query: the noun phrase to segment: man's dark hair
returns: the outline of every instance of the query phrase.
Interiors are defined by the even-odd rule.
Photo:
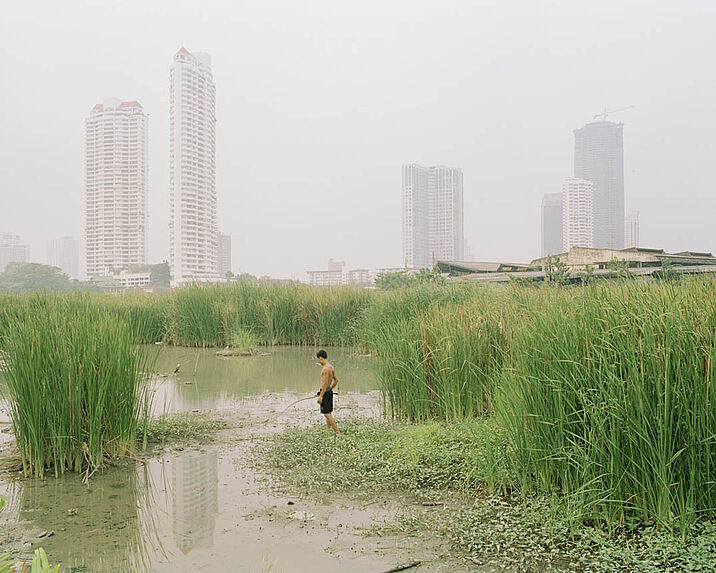
[[[327,354],[325,350],[319,350],[316,355],[319,358],[327,359]]]

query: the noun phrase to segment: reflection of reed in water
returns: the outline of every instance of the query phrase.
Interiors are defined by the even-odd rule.
[[[212,452],[202,453],[191,452],[175,459],[172,466],[172,513],[173,534],[178,547],[185,554],[198,547],[211,547],[213,543],[213,535],[218,505],[218,470],[216,454]]]
[[[42,544],[52,562],[62,563],[65,570],[82,567],[89,571],[116,572],[132,570],[150,571],[151,552],[161,551],[155,524],[145,518],[156,513],[151,509],[152,496],[143,466],[138,464],[97,474],[85,486],[75,474],[45,480],[27,479],[21,482],[19,500],[19,519],[30,522],[33,528],[54,532],[53,536],[43,539]]]

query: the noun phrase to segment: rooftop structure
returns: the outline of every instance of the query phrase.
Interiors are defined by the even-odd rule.
[[[534,281],[545,280],[545,271],[557,258],[566,267],[570,274],[569,279],[574,282],[581,281],[588,266],[593,269],[593,276],[598,277],[611,278],[619,275],[612,268],[615,261],[619,261],[627,268],[630,275],[636,277],[658,276],[662,270],[665,260],[669,261],[674,271],[684,274],[716,274],[716,257],[710,252],[685,251],[669,253],[662,249],[632,248],[618,250],[574,247],[565,253],[536,259],[527,264],[514,263],[482,262],[477,263],[448,261],[438,261],[437,265],[440,271],[454,280],[466,280],[490,283],[505,283],[515,279]]]

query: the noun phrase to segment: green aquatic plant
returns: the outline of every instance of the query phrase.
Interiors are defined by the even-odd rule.
[[[716,283],[712,279],[644,285],[631,281],[577,290],[553,299],[549,304],[533,305],[523,325],[515,333],[495,399],[498,422],[507,429],[514,447],[523,491],[557,492],[569,497],[585,518],[602,520],[613,527],[632,519],[682,531],[702,516],[713,515],[716,508],[716,410],[712,407],[716,358]]]
[[[56,475],[68,470],[82,472],[86,478],[103,465],[104,457],[133,455],[142,424],[148,415],[147,381],[153,367],[148,348],[137,344],[142,338],[140,326],[129,324],[112,311],[98,308],[89,296],[76,294],[72,295],[37,294],[27,300],[24,310],[10,319],[1,341],[10,417],[25,474],[43,477],[48,468]]]

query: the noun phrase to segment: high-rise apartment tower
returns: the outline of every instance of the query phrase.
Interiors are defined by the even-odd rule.
[[[221,279],[225,278],[228,272],[231,272],[232,268],[231,259],[232,261],[232,244],[231,235],[219,233],[217,245],[218,251],[217,255],[218,261],[218,274]]]
[[[443,166],[424,167],[416,164],[403,165],[403,253],[404,265],[409,268],[430,268],[439,260],[462,260],[464,255],[463,175],[461,169]]]
[[[137,101],[123,101],[113,98],[108,98],[93,107],[85,123],[85,207],[86,269],[88,277],[109,275],[135,265],[145,264],[147,252],[146,235],[147,231],[148,145],[148,116]]]
[[[28,262],[29,254],[29,246],[22,244],[19,236],[11,233],[3,232],[0,235],[0,273],[4,272],[8,264],[13,262],[20,263],[24,263]]]
[[[175,55],[170,72],[170,267],[173,283],[178,284],[194,280],[215,280],[218,276],[218,255],[217,206],[215,180],[215,88],[212,75],[210,55],[204,53],[191,53],[182,47]]]
[[[595,248],[624,249],[624,169],[623,146],[623,124],[604,121],[590,123],[575,131],[574,177],[588,180],[593,183],[593,197],[594,231],[593,244]]]
[[[640,225],[640,211],[635,210],[629,212],[625,218],[625,248],[638,247],[640,246],[640,233],[639,229]]]
[[[562,193],[562,248],[563,252],[569,251],[573,246],[588,247],[593,247],[593,185],[591,181],[577,178],[568,178],[563,182]]]
[[[47,246],[47,256],[46,261],[48,265],[60,268],[70,279],[79,279],[79,242],[75,239],[71,237],[62,237],[57,239],[48,241]]]
[[[550,193],[543,196],[541,207],[541,253],[543,257],[550,255],[555,255],[561,253],[563,248],[562,233],[562,193]]]

